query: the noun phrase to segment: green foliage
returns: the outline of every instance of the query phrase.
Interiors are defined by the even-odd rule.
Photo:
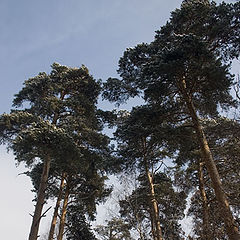
[[[84,156],[86,158],[95,159],[97,164],[99,157],[99,153],[107,155],[107,146],[109,142],[108,138],[99,132],[102,128],[101,124],[96,115],[96,106],[97,99],[100,89],[100,85],[90,76],[86,67],[76,68],[69,68],[55,63],[52,66],[52,71],[49,75],[45,73],[41,73],[37,76],[26,81],[23,88],[15,97],[13,105],[20,108],[25,101],[28,106],[22,110],[13,111],[9,114],[3,114],[0,121],[1,127],[1,141],[9,144],[9,147],[13,149],[17,159],[19,162],[24,161],[29,165],[33,163],[35,158],[43,159],[46,154],[50,155],[53,160],[63,163],[70,159],[76,162]]]
[[[56,128],[56,126],[52,124],[48,121],[29,113],[25,111],[15,111],[10,114],[5,114],[1,115],[0,119],[1,131],[1,141],[8,144],[8,145],[13,151],[18,162],[25,162],[29,166],[33,163],[36,158],[44,159],[47,154],[53,158],[58,159],[62,158],[63,153],[67,154],[71,157],[78,156],[82,156],[77,145],[72,141],[72,137],[66,132],[66,130],[60,127]]]
[[[77,207],[73,206],[69,207],[67,215],[66,234],[66,239],[69,240],[96,240],[96,238],[92,232],[90,224],[88,223],[86,218],[83,212],[80,211]]]
[[[169,148],[167,143],[170,139],[172,128],[167,122],[167,118],[162,118],[161,113],[162,109],[154,108],[150,105],[146,105],[133,108],[132,112],[125,115],[119,122],[118,127],[114,135],[118,143],[118,148],[117,157],[119,166],[123,169],[132,171],[136,169],[136,166],[139,171],[145,171],[145,160],[147,160],[150,165],[157,167],[166,157],[170,157],[173,153],[171,148]],[[146,148],[143,147],[146,145]]]
[[[81,200],[81,204],[85,207],[84,211],[93,217],[96,207],[96,203],[108,195],[110,190],[105,188],[104,182],[105,178],[100,172],[104,172],[104,167],[107,163],[109,159],[109,138],[105,135],[101,133],[104,122],[96,106],[98,97],[101,89],[100,82],[95,81],[85,66],[78,68],[71,68],[54,63],[50,74],[44,73],[40,73],[35,77],[26,80],[22,89],[15,97],[13,105],[16,109],[9,114],[4,114],[0,116],[0,142],[8,144],[9,148],[13,150],[18,163],[23,162],[32,169],[26,173],[32,180],[35,193],[41,192],[42,199],[57,196],[58,190],[59,179],[62,173],[66,173],[66,185],[70,192],[70,196],[76,202]],[[44,181],[42,180],[43,164],[49,158],[51,161],[50,169],[48,179],[48,186],[46,191],[38,185]],[[42,207],[43,203],[37,205]],[[82,198],[86,199],[84,202]]]
[[[101,240],[133,240],[133,238],[131,236],[130,229],[131,227],[127,224],[122,221],[122,219],[114,218],[110,219],[112,220],[107,221],[107,225],[98,225],[95,229],[95,230],[98,234]]]
[[[113,188],[105,186],[105,181],[107,177],[98,173],[96,169],[90,168],[85,172],[76,174],[71,176],[71,182],[68,182],[70,189],[70,203],[69,208],[77,208],[81,209],[81,212],[88,215],[92,221],[95,219],[96,207],[97,204],[104,202],[111,192]]]
[[[232,38],[237,39],[238,35],[233,33],[237,27],[239,19],[235,15],[236,6],[225,4],[217,6],[214,3],[210,4],[205,4],[206,1],[188,1],[188,4],[184,4],[181,8],[172,13],[170,21],[158,31],[153,42],[149,44],[140,44],[133,48],[127,49],[119,62],[119,68],[118,72],[122,79],[109,79],[105,85],[105,91],[103,96],[111,101],[116,101],[120,103],[126,100],[130,97],[139,96],[143,97],[146,102],[163,106],[167,106],[171,109],[178,109],[178,114],[185,114],[187,113],[181,93],[180,82],[184,79],[186,83],[187,92],[192,99],[198,111],[202,114],[216,115],[218,111],[218,104],[227,107],[233,104],[232,98],[229,92],[234,79],[229,72],[229,66],[223,63],[221,53],[228,52],[228,47],[232,47]],[[222,31],[215,30],[214,27],[218,29],[223,26],[219,21],[225,21],[229,24],[225,27],[224,25],[224,36],[221,36]],[[211,21],[205,16],[210,14],[209,18],[213,18]],[[220,44],[223,37],[225,44]],[[233,52],[238,55],[238,50]],[[234,57],[229,53],[230,58]],[[207,26],[211,26],[210,30]]]
[[[215,1],[201,0],[187,0],[182,2],[181,8],[174,11],[171,14],[170,22],[163,26],[161,30],[157,32],[158,35],[167,34],[171,40],[171,34],[187,34],[191,33],[199,37],[207,43],[209,49],[217,54],[222,56],[226,60],[234,58],[239,56],[239,25],[240,21],[239,14],[239,2],[234,3],[236,4],[222,2],[218,6]]]

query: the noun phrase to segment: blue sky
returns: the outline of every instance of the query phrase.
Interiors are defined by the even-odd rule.
[[[171,11],[180,6],[181,1],[177,0],[88,0],[43,0],[39,1],[33,0],[0,0],[0,77],[0,113],[9,112],[14,94],[20,90],[24,81],[43,71],[49,72],[51,63],[56,62],[73,67],[81,66],[83,64],[87,66],[93,76],[104,80],[111,76],[116,76],[117,63],[119,58],[127,47],[131,47],[142,42],[150,42],[154,36],[154,31],[160,28],[168,19]],[[30,213],[33,209],[31,183],[26,177],[17,174],[25,170],[23,166],[16,169],[13,155],[6,153],[5,146],[0,146],[0,187],[2,191],[0,209],[3,216],[0,220],[1,232],[1,239],[11,240],[15,239],[22,240],[27,239],[31,221]],[[44,232],[47,223],[42,225],[41,231]]]
[[[24,80],[35,75],[41,71],[49,71],[51,64],[55,61],[65,65],[78,66],[85,64],[96,78],[106,78],[114,74],[117,67],[117,61],[126,47],[133,46],[139,42],[152,41],[154,34],[154,30],[158,29],[165,21],[168,17],[171,10],[179,6],[179,1],[173,0],[166,4],[164,1],[154,0],[90,0],[86,1],[76,0],[49,0],[37,1],[23,0],[19,1],[7,0],[0,0],[0,27],[1,31],[0,42],[0,47],[1,95],[1,111],[8,111],[12,98],[13,94],[19,90]]]

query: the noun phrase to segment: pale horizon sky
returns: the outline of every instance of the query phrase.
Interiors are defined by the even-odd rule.
[[[102,0],[44,0],[40,1],[28,0],[15,1],[11,0],[0,0],[0,27],[1,31],[0,40],[0,71],[1,75],[0,100],[0,114],[10,111],[14,94],[20,90],[24,81],[44,71],[49,73],[50,65],[54,62],[73,67],[77,67],[83,64],[87,66],[94,78],[105,80],[109,77],[116,76],[118,61],[126,48],[132,47],[141,42],[149,42],[153,40],[155,31],[165,24],[173,10],[180,6],[180,0]],[[1,240],[27,240],[31,223],[31,218],[30,214],[33,210],[33,198],[31,182],[26,176],[17,174],[27,170],[22,166],[16,169],[14,157],[11,153],[7,153],[5,146],[0,146],[0,186],[1,190],[0,211],[2,215],[0,222],[1,230]],[[49,220],[42,219],[40,234],[44,232]]]

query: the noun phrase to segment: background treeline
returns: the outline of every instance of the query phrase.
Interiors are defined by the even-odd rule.
[[[118,240],[122,239],[157,240],[199,239],[204,240],[240,239],[240,127],[238,110],[239,104],[239,80],[230,72],[232,64],[240,55],[240,3],[222,3],[218,5],[214,1],[202,0],[184,0],[180,8],[172,12],[169,21],[156,32],[155,39],[150,43],[143,43],[126,50],[119,61],[119,78],[110,78],[104,82],[95,80],[84,65],[79,68],[73,68],[54,63],[49,74],[43,72],[25,81],[22,89],[14,96],[12,112],[0,115],[0,141],[12,150],[18,163],[24,163],[29,170],[25,173],[31,178],[36,196],[33,218],[28,240],[37,240],[39,236],[39,226],[49,209],[43,210],[44,204],[50,199],[55,202],[51,225],[45,239],[89,240],[94,239]],[[123,185],[130,190],[114,206],[118,214],[106,221],[106,225],[99,225],[92,229],[91,223],[95,218],[97,213],[96,206],[110,198],[113,187],[106,184],[109,175],[124,176],[134,179],[135,185]],[[131,111],[119,110],[103,111],[97,103],[100,97],[119,106],[131,99],[142,104],[133,106]],[[180,220],[192,218],[192,235],[187,237],[182,228]],[[107,136],[105,128],[113,128],[113,137]]]

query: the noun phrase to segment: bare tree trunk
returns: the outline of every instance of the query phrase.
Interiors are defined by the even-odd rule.
[[[150,196],[151,200],[151,206],[153,218],[151,222],[153,224],[152,228],[153,232],[154,240],[163,240],[162,233],[159,216],[159,212],[158,203],[155,196],[155,192],[153,178],[149,170],[148,162],[146,158],[146,141],[144,138],[143,143],[144,157],[145,167],[145,171],[149,185]]]
[[[222,186],[221,180],[215,163],[212,156],[209,146],[201,125],[191,98],[187,92],[186,88],[186,84],[184,78],[180,83],[180,89],[184,99],[187,105],[188,110],[191,117],[201,150],[202,155],[205,163],[215,192],[216,198],[219,204],[219,210],[221,215],[224,220],[226,231],[228,236],[230,240],[240,240],[240,235],[239,231],[232,214],[229,204],[228,200]]]
[[[41,181],[40,184],[37,198],[37,202],[35,208],[34,214],[29,236],[29,240],[37,240],[38,236],[38,232],[41,218],[42,211],[45,199],[45,191],[47,186],[47,182],[49,173],[51,159],[48,156],[44,161],[43,169],[41,177]]]
[[[212,235],[210,230],[209,213],[208,201],[205,189],[203,167],[204,162],[199,162],[198,176],[199,182],[199,187],[202,203],[203,221],[203,238],[201,239],[212,240]]]
[[[49,233],[48,240],[53,240],[54,234],[55,229],[57,220],[58,212],[62,198],[63,192],[64,183],[65,179],[65,173],[63,173],[61,178],[61,182],[60,184],[58,197],[56,202],[56,206],[55,207],[53,216],[51,224],[51,227]]]
[[[68,181],[65,193],[63,205],[62,210],[61,216],[60,220],[59,231],[57,238],[57,240],[62,240],[63,238],[64,230],[65,222],[67,211],[68,200],[70,192],[69,189],[69,183]]]

